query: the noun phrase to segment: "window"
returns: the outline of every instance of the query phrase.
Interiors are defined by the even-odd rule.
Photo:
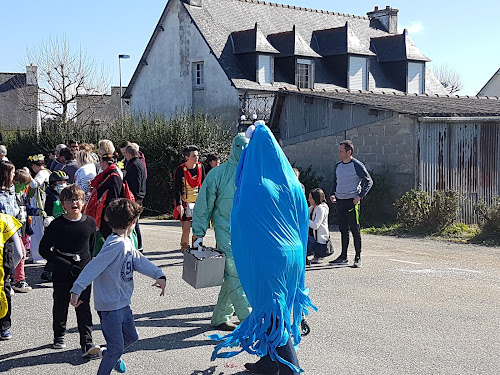
[[[260,84],[272,84],[272,56],[260,55],[258,57],[257,81]]]
[[[193,64],[193,88],[199,89],[203,89],[204,87],[204,62],[196,62],[194,63]]]
[[[349,79],[348,88],[352,90],[368,90],[368,79],[367,58],[354,56],[349,56]]]
[[[296,70],[296,86],[299,88],[313,88],[312,65],[312,61],[304,59],[297,59]]]
[[[417,62],[408,62],[408,68],[407,91],[408,93],[412,93],[423,94],[424,92],[424,74],[425,64]]]

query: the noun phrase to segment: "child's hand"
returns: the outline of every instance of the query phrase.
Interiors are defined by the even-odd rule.
[[[159,278],[151,285],[160,288],[161,290],[160,296],[164,296],[166,284],[166,280],[163,278]]]
[[[84,302],[80,300],[79,299],[79,295],[75,294],[76,293],[71,293],[71,295],[70,304],[76,308],[81,304]]]

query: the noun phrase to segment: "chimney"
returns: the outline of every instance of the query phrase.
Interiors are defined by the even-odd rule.
[[[198,7],[202,7],[202,0],[186,0],[187,4],[193,6]]]
[[[379,6],[375,6],[374,11],[368,12],[367,15],[370,20],[370,26],[376,28],[381,28],[380,25],[381,24],[383,28],[382,30],[392,34],[397,34],[397,15],[399,11],[398,9],[395,9],[388,6],[384,9],[379,10]],[[379,21],[379,24],[373,21]]]
[[[29,85],[37,85],[38,83],[38,74],[37,72],[38,68],[32,64],[29,65],[31,66],[26,66],[26,84]]]

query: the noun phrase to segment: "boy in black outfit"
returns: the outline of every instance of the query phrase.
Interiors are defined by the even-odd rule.
[[[82,213],[82,209],[85,201],[85,192],[79,187],[75,185],[70,185],[61,192],[59,197],[66,214],[59,216],[47,227],[40,243],[40,254],[49,262],[54,263],[53,280],[53,324],[54,336],[53,349],[60,349],[65,348],[64,338],[70,298],[70,291],[75,281],[86,264],[90,262],[95,242],[96,230],[96,222],[93,218]],[[88,286],[79,298],[84,302],[75,309],[83,357],[88,357],[99,354],[100,348],[92,342],[92,317],[89,302],[92,287]]]

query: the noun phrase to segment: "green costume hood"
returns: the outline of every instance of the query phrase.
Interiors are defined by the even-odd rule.
[[[232,146],[230,152],[230,156],[228,160],[228,163],[232,164],[237,165],[241,154],[243,150],[249,142],[249,139],[245,137],[246,136],[242,133],[238,133],[234,138],[232,144]]]

